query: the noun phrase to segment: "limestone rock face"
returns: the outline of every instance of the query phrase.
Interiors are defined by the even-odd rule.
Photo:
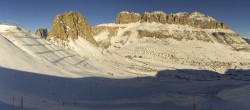
[[[149,22],[150,23],[155,22],[165,24],[166,22],[166,14],[164,12],[158,11],[157,11],[150,13],[146,12],[143,14],[141,22]]]
[[[189,18],[190,22],[189,25],[193,26],[194,27],[205,29],[215,29],[219,28],[224,29],[228,29],[228,27],[224,24],[220,22],[209,16],[207,16],[203,14],[198,12],[195,12],[191,14]]]
[[[237,50],[241,50],[246,48],[247,47],[246,42],[242,39],[241,39],[239,35],[235,33],[216,32],[207,32],[204,30],[191,30],[193,31],[187,30],[176,30],[172,31],[166,30],[157,31],[147,30],[138,30],[138,35],[141,37],[156,38],[160,39],[164,39],[171,38],[179,41],[184,40],[196,40],[200,41],[213,43],[216,42],[222,44],[231,46],[233,49]]]
[[[140,14],[136,13],[123,12],[119,13],[116,20],[116,24],[127,24],[136,22],[140,21],[142,23],[146,22],[150,23],[154,22],[158,23],[167,24],[165,23],[172,24],[189,25],[196,28],[207,29],[219,29],[217,28],[224,29],[228,29],[227,25],[218,21],[211,17],[198,12],[191,13],[191,14],[183,12],[174,14],[167,14],[163,12],[159,11],[155,11],[151,13],[147,12],[146,12],[141,16]]]
[[[56,16],[53,23],[51,31],[46,39],[49,40],[53,38],[54,39],[58,39],[66,41],[70,39],[71,39],[75,40],[79,38],[77,37],[82,37],[94,44],[96,45],[96,42],[91,33],[91,27],[88,23],[85,18],[82,17],[80,13],[74,12],[66,12],[66,13],[59,15]]]
[[[102,37],[98,39],[100,40],[96,39],[95,39],[97,43],[97,46],[102,47],[106,49],[107,47],[108,49],[111,44],[110,40],[112,37],[116,37],[117,36],[119,27],[115,27],[103,26],[95,26],[97,27],[92,27],[92,35],[94,36],[98,36]],[[101,35],[101,36],[99,35],[103,33],[105,33],[105,35]]]
[[[43,28],[40,28],[36,30],[35,35],[39,36],[41,38],[46,39],[46,38],[48,35],[48,30]]]
[[[122,12],[118,14],[116,19],[116,23],[119,24],[124,24],[133,23],[137,22],[141,20],[141,15],[137,13]]]

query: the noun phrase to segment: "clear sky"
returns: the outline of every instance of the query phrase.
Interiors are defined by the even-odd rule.
[[[10,22],[17,25],[33,31],[40,27],[45,28],[51,29],[52,24],[55,16],[62,13],[69,11],[75,11],[81,13],[87,20],[92,26],[103,23],[110,23],[115,22],[116,15],[121,11],[126,11],[142,13],[146,11],[150,12],[155,11],[162,11],[166,13],[188,12],[190,13],[196,11],[200,12],[213,17],[218,20],[222,22],[227,24],[231,29],[238,33],[242,36],[250,36],[250,0],[0,0],[0,22]]]

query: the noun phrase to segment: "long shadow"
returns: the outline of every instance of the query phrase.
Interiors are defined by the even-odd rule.
[[[85,59],[80,61],[73,65],[75,65],[76,66],[88,60],[88,58]]]
[[[22,46],[40,46],[53,45],[51,44],[45,44],[39,43],[41,44],[25,44]]]
[[[62,51],[66,51],[62,49],[57,49],[59,50],[52,50],[40,52],[36,52],[36,54],[40,54],[53,53]]]
[[[53,63],[55,64],[59,62],[64,60],[65,59],[70,58],[76,56],[76,54],[72,54],[74,55],[67,55],[69,56],[62,57],[52,62]]]
[[[51,100],[59,103],[64,102],[67,104],[75,105],[79,107],[94,109],[107,108],[124,108],[159,109],[166,110],[166,108],[177,108],[187,110],[191,109],[191,106],[181,106],[173,105],[172,102],[164,101],[157,103],[149,101],[136,101],[139,100],[144,100],[144,98],[148,99],[157,100],[157,95],[170,96],[173,94],[191,96],[195,96],[200,94],[204,94],[215,95],[220,91],[226,89],[234,88],[246,85],[249,85],[249,81],[241,80],[237,80],[231,79],[232,75],[228,74],[235,71],[242,71],[246,73],[250,73],[250,70],[230,70],[224,75],[222,75],[212,71],[202,70],[190,70],[186,69],[180,70],[169,70],[159,71],[156,77],[141,77],[133,78],[121,79],[98,77],[69,78],[59,77],[40,74],[16,70],[0,67],[0,90],[7,90],[14,91],[19,93],[28,94],[32,96],[38,96],[47,100]],[[11,92],[4,95],[10,95],[10,97],[13,97]],[[115,104],[108,102],[116,100]],[[125,101],[127,103],[121,103]]]
[[[41,39],[39,38],[33,37],[25,36],[27,37],[21,36],[16,36],[16,38],[26,39],[24,38],[31,39]]]

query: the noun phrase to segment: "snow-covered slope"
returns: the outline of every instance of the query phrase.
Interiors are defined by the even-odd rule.
[[[81,57],[75,53],[69,52],[52,44],[48,42],[43,39],[38,38],[27,31],[23,29],[14,26],[0,25],[0,36],[1,44],[5,44],[1,46],[1,66],[3,67],[20,70],[24,71],[41,73],[45,74],[49,74],[54,76],[77,77],[92,75],[96,75],[105,76],[105,74],[108,70],[108,67],[104,66],[95,61],[97,60],[86,57]],[[95,72],[97,74],[91,74]],[[99,72],[102,71],[103,73]]]
[[[0,106],[0,110],[13,110],[20,109],[22,100],[24,110],[53,110],[57,109],[64,110],[88,110],[105,109],[128,110],[136,110],[140,109],[147,110],[164,110],[168,109],[183,110],[189,110],[193,109],[195,103],[195,109],[219,109],[242,106],[242,110],[250,108],[249,103],[242,98],[250,96],[246,91],[248,87],[249,83],[249,53],[244,51],[235,51],[230,46],[217,43],[213,43],[201,42],[197,40],[191,41],[178,41],[174,39],[162,40],[154,38],[142,38],[138,39],[135,32],[131,32],[130,42],[124,43],[115,43],[118,41],[127,39],[120,36],[128,29],[136,27],[124,28],[119,28],[118,37],[111,37],[112,47],[106,49],[95,47],[84,39],[81,38],[67,42],[73,51],[61,48],[36,36],[21,28],[14,26],[0,25]],[[244,74],[235,75],[231,74],[229,68],[234,68],[236,71]],[[243,92],[231,92],[226,90],[232,90],[237,91],[238,89]],[[214,71],[224,73],[227,75],[222,75]],[[226,97],[231,94],[237,94],[231,97]],[[103,40],[99,34],[99,40]],[[212,63],[214,60],[219,62]],[[238,68],[246,70],[237,70]],[[205,63],[192,62],[196,61]]]
[[[124,57],[145,63],[148,67],[152,68],[157,71],[165,68],[172,67],[180,69],[186,68],[211,70],[216,71],[220,73],[224,73],[228,69],[232,69],[237,68],[242,69],[246,69],[250,68],[250,64],[249,47],[244,40],[239,37],[236,33],[229,29],[200,29],[185,25],[166,24],[156,23],[138,23],[122,24],[102,24],[94,27],[96,37],[94,36],[97,42],[101,43],[110,44],[110,45],[107,49],[111,52]],[[117,35],[113,35],[114,31],[116,31]],[[167,65],[160,69],[161,65]],[[217,33],[225,33],[222,35]],[[99,32],[101,34],[96,34]]]

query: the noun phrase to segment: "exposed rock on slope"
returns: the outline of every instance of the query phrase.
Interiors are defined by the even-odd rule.
[[[119,13],[116,19],[116,24],[127,24],[136,22],[140,21],[141,22],[147,22],[151,23],[153,22],[165,24],[165,23],[172,24],[189,25],[197,28],[208,29],[215,29],[219,28],[224,29],[228,29],[228,28],[225,24],[218,21],[209,16],[207,16],[201,13],[197,12],[191,13],[192,14],[186,13],[168,14],[165,13],[160,11],[154,11],[156,12],[148,13],[150,12],[146,12],[141,16],[140,14],[136,13],[123,12]]]
[[[35,35],[39,36],[40,38],[44,38],[45,39],[48,35],[48,30],[46,29],[40,28],[36,30]]]
[[[117,36],[119,27],[114,27],[100,26],[96,26],[98,27],[93,27],[92,30],[92,35],[95,36],[97,44],[99,47],[102,47],[106,49],[110,46],[111,46],[110,39],[111,41],[111,37],[113,37]],[[101,34],[99,33],[104,33],[102,34]],[[104,34],[105,34],[106,35],[102,35]]]
[[[58,39],[66,41],[70,39],[71,39],[75,40],[79,38],[77,37],[82,37],[88,41],[96,45],[96,43],[93,37],[92,36],[91,31],[91,27],[85,19],[85,18],[82,17],[80,13],[72,12],[66,12],[66,13],[59,15],[56,16],[53,23],[52,29],[47,38],[47,40],[56,39]]]

